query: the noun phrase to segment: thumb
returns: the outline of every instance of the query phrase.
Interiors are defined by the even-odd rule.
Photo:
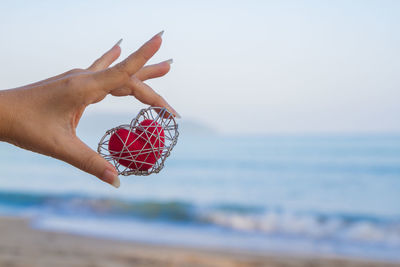
[[[105,182],[117,188],[120,186],[120,181],[115,167],[85,144],[80,139],[76,137],[72,142],[72,143],[69,147],[67,154],[63,160],[72,165],[82,170],[95,176]]]

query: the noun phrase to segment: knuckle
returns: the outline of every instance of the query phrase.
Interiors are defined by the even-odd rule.
[[[134,76],[130,78],[128,82],[129,86],[133,88],[137,88],[139,84],[140,80],[135,76]]]
[[[86,156],[85,160],[82,161],[78,164],[80,164],[79,168],[89,173],[96,175],[98,173],[94,173],[96,172],[96,165],[97,159],[96,155],[93,154]]]
[[[63,79],[64,86],[68,88],[77,88],[82,87],[82,86],[84,83],[84,79],[80,76],[67,76],[67,77]]]
[[[71,88],[69,87],[74,87],[74,86],[76,83],[76,77],[72,77],[68,76],[62,80],[63,85],[66,87]]]
[[[65,90],[66,96],[70,96],[71,100],[75,101],[79,99],[85,99],[85,97],[87,93],[88,89],[92,88],[97,85],[95,85],[93,79],[91,79],[82,75],[78,75],[74,76],[68,76],[62,80],[62,86],[68,90]]]
[[[125,62],[122,62],[118,64],[114,67],[115,75],[116,75],[120,76],[121,80],[128,81],[130,79],[130,75],[127,70],[127,67]]]
[[[84,70],[79,68],[76,68],[72,69],[66,72],[66,75],[71,75],[83,72]]]

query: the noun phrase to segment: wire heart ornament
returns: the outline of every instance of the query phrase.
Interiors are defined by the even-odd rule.
[[[179,136],[178,125],[173,115],[164,108],[158,107],[149,107],[140,111],[130,124],[126,124],[115,127],[107,131],[101,139],[98,145],[98,153],[108,161],[114,165],[119,175],[127,176],[132,175],[146,176],[155,173],[159,173],[163,167],[167,158],[176,144]]]

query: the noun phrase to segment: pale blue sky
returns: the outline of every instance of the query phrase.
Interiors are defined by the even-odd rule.
[[[0,70],[0,88],[8,88],[39,80],[75,67],[85,67],[121,38],[125,38],[122,44],[122,59],[154,34],[165,29],[164,42],[160,51],[151,62],[174,58],[174,62],[170,75],[149,83],[172,104],[185,119],[194,119],[209,125],[222,132],[233,133],[243,132],[254,133],[354,132],[400,132],[400,1],[200,1],[196,2],[182,1],[67,1],[60,3],[49,1],[2,1],[0,5],[0,46],[2,66]],[[121,112],[135,114],[143,106],[130,98],[125,99],[109,97],[106,101],[89,109],[89,112]]]

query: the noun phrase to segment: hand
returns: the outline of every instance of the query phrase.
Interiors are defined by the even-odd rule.
[[[20,147],[59,159],[95,176],[118,188],[120,184],[118,174],[114,167],[97,153],[91,149],[76,136],[76,128],[86,107],[102,100],[109,94],[116,96],[123,96],[132,95],[140,101],[148,105],[165,107],[175,116],[179,117],[175,110],[159,95],[142,81],[164,75],[169,71],[171,60],[143,67],[148,60],[158,51],[162,41],[162,31],[147,42],[123,61],[112,67],[108,67],[120,56],[121,50],[118,43],[86,69],[75,69],[40,82],[14,89],[0,91],[0,140],[8,142]]]

